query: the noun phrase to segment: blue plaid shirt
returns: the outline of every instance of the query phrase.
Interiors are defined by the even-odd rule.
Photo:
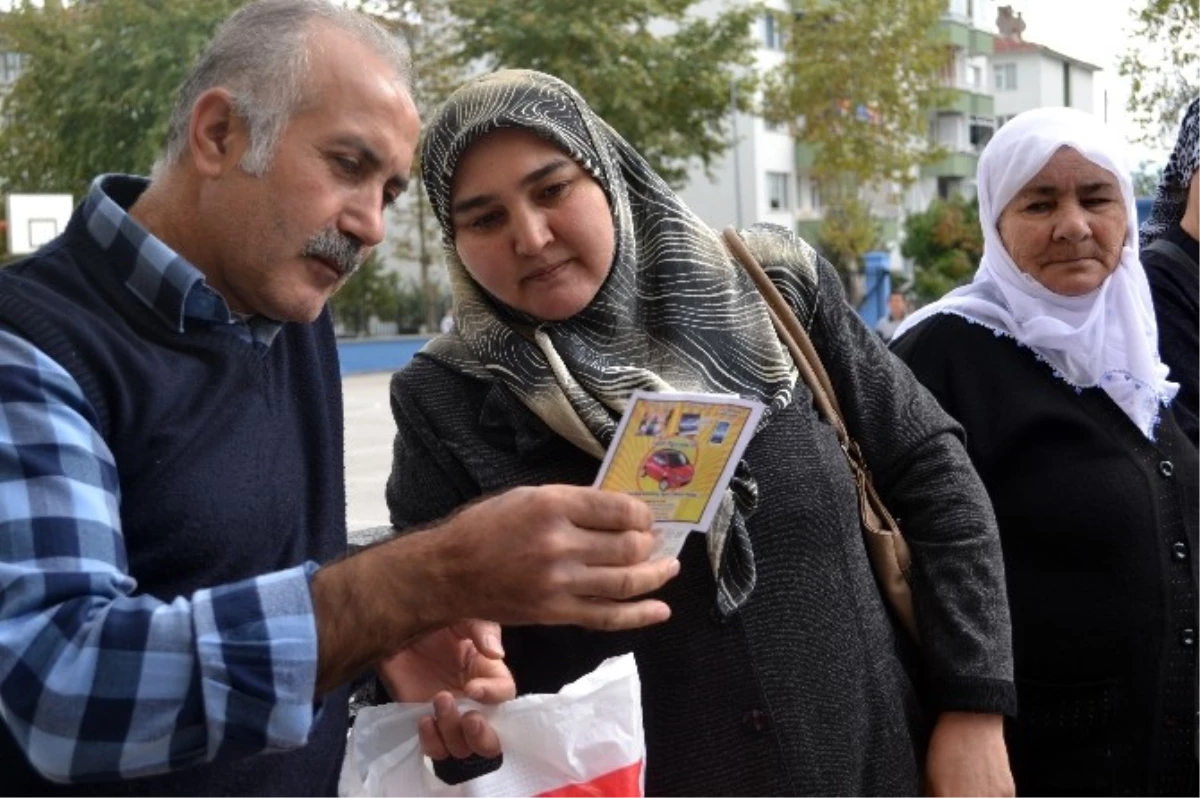
[[[228,755],[302,747],[320,706],[314,699],[317,641],[309,584],[315,563],[201,591],[168,603],[137,593],[137,581],[128,574],[120,512],[121,499],[114,455],[88,419],[96,417],[77,383],[62,367],[21,338],[0,327],[0,716],[43,776],[63,782],[155,774]],[[281,325],[264,319],[239,320],[195,268],[138,225],[105,191],[129,177],[103,176],[94,183],[82,208],[89,232],[103,248],[124,236],[139,253],[126,285],[170,327],[185,333],[191,324],[219,325],[265,352]]]

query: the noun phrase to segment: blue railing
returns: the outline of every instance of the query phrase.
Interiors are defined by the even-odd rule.
[[[415,353],[430,340],[430,336],[412,335],[404,336],[357,339],[339,339],[338,348],[341,372],[342,376],[361,373],[397,370],[409,362]]]

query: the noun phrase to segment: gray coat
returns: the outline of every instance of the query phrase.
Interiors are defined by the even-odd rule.
[[[893,622],[874,582],[863,544],[851,477],[832,429],[815,414],[807,387],[797,385],[797,399],[755,435],[744,456],[760,490],[758,509],[747,521],[758,569],[758,584],[745,606],[728,620],[715,613],[715,586],[703,539],[694,534],[681,553],[682,573],[658,593],[673,609],[672,619],[661,626],[625,633],[597,633],[573,627],[526,627],[506,630],[505,646],[521,692],[551,692],[592,669],[604,658],[633,650],[639,664],[647,742],[647,795],[916,794],[931,714],[942,708],[1007,713],[1015,710],[1009,623],[1001,556],[992,510],[962,446],[961,431],[845,303],[837,274],[821,260],[801,296],[789,295],[829,371],[852,434],[860,441],[885,501],[899,518],[912,550],[914,600],[923,644],[918,652]],[[557,436],[501,386],[455,373],[427,357],[419,356],[392,381],[392,405],[398,428],[387,496],[394,526],[405,528],[439,518],[477,496],[523,484],[592,483],[600,463]]]

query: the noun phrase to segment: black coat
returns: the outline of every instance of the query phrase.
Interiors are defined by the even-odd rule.
[[[1197,264],[1198,242],[1176,225],[1163,235],[1164,240],[1176,244],[1190,260],[1181,262],[1154,250],[1141,250],[1141,258],[1151,290],[1157,323],[1160,356],[1170,369],[1169,379],[1180,384],[1180,390],[1172,405],[1177,421],[1195,445],[1200,441],[1200,297],[1200,268]]]
[[[703,539],[694,534],[681,553],[682,573],[658,594],[674,609],[670,622],[622,634],[559,627],[506,629],[505,646],[521,692],[553,692],[613,655],[633,650],[639,665],[648,751],[645,789],[650,795],[916,794],[928,721],[900,652],[905,642],[883,605],[863,548],[851,478],[831,428],[817,417],[802,383],[795,401],[754,437],[744,457],[760,488],[758,509],[747,521],[758,569],[758,585],[744,607],[725,622],[715,613],[715,586]],[[833,270],[824,265],[806,305],[821,310],[804,318],[829,369],[852,431],[862,443],[886,500],[903,519],[914,557],[915,600],[926,660],[918,670],[934,707],[999,712],[1013,709],[1008,623],[996,531],[984,491],[970,468],[955,425],[846,306]],[[418,357],[393,379],[392,399],[398,430],[388,499],[394,525],[402,528],[436,519],[474,497],[517,485],[556,482],[591,484],[600,463],[555,435],[502,386],[458,375],[426,357]]]
[[[1037,795],[1196,794],[1197,453],[1168,412],[1163,411],[1156,441],[1151,443],[1099,387],[1078,391],[1053,375],[1050,367],[1012,339],[948,313],[930,318],[899,339],[893,348],[967,430],[967,449],[990,494],[1000,528],[1011,607],[1019,713],[1005,729],[1019,794]]]

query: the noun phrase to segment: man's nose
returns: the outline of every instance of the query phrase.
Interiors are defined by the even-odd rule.
[[[382,241],[385,233],[384,212],[381,198],[371,192],[358,192],[363,196],[356,196],[353,202],[347,206],[339,226],[340,231],[355,238],[365,247],[374,247]]]

